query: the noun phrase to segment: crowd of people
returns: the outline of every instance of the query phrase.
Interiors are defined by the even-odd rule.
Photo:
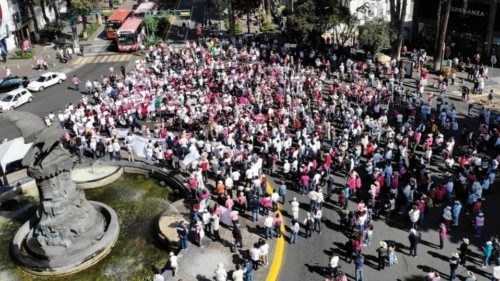
[[[67,130],[66,143],[82,161],[82,157],[137,160],[142,155],[149,164],[163,165],[186,174],[186,183],[192,195],[192,224],[178,226],[179,235],[186,238],[192,230],[195,242],[202,248],[205,235],[220,240],[218,232],[223,213],[228,211],[229,223],[235,242],[231,248],[244,247],[240,227],[240,216],[247,213],[262,225],[266,239],[282,235],[282,224],[290,224],[291,243],[295,243],[302,228],[308,238],[313,231],[321,232],[323,202],[337,202],[343,232],[351,238],[345,246],[346,259],[354,258],[356,280],[362,280],[364,246],[372,244],[373,220],[384,219],[389,222],[400,217],[408,219],[410,254],[416,256],[420,238],[419,230],[429,209],[442,209],[442,224],[433,226],[439,233],[440,249],[448,233],[462,224],[473,220],[475,233],[463,233],[463,244],[468,245],[469,238],[484,239],[483,267],[500,260],[500,243],[497,237],[483,237],[486,213],[482,206],[484,199],[492,190],[498,165],[497,155],[499,142],[497,123],[489,106],[482,106],[474,121],[460,121],[458,109],[447,93],[448,77],[438,78],[435,91],[429,91],[429,75],[420,59],[426,54],[415,51],[409,54],[418,77],[414,80],[405,79],[406,71],[402,64],[394,60],[382,64],[373,58],[359,59],[330,50],[326,52],[286,49],[275,40],[245,42],[242,38],[235,44],[212,38],[202,42],[190,42],[180,48],[164,44],[149,47],[145,60],[136,60],[134,69],[127,73],[123,67],[120,73],[111,68],[108,74],[85,84],[86,95],[77,103],[47,117],[46,124],[58,122]],[[238,265],[237,271],[250,281],[259,264],[267,265],[265,240],[248,249],[248,264]],[[379,270],[397,263],[395,244],[381,240],[377,251]],[[327,276],[346,281],[346,275],[339,270],[339,256],[332,255]],[[468,249],[450,254],[450,276],[454,276],[455,265],[467,261]],[[280,203],[292,209],[292,217],[289,223],[276,212]],[[482,81],[488,73],[478,64],[470,81]],[[287,193],[290,189],[302,194],[287,202]],[[428,280],[440,280],[439,273],[431,269]],[[300,201],[310,203],[306,213],[299,208]],[[463,99],[476,108],[466,90]],[[144,145],[138,145],[137,137],[146,138]],[[182,239],[181,249],[187,247],[187,241]]]

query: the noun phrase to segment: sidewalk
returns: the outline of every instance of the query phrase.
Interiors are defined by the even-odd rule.
[[[228,226],[221,223],[221,227],[219,233],[221,238],[220,242],[214,240],[206,234],[203,240],[203,248],[198,247],[197,245],[192,243],[193,239],[191,239],[188,248],[182,251],[177,255],[179,259],[179,267],[175,277],[172,276],[172,272],[169,268],[162,273],[166,281],[176,281],[182,278],[184,280],[213,280],[214,275],[214,271],[219,263],[223,263],[228,273],[228,280],[231,277],[236,265],[239,264],[243,268],[246,260],[249,256],[249,251],[258,240],[264,238],[263,223],[265,216],[260,215],[257,222],[252,222],[250,212],[246,210],[245,214],[240,214],[240,227],[243,239],[243,247],[238,249],[234,253],[230,251],[230,247],[234,241],[232,234],[232,226]],[[275,253],[276,244],[278,240],[275,237],[267,240],[270,246],[268,258],[269,264],[266,266],[260,265],[258,270],[254,270],[254,280],[266,280],[268,272],[272,265]],[[187,182],[187,179],[178,174],[177,178],[183,183]],[[210,179],[207,186],[212,186],[216,183]],[[194,227],[191,227],[190,235],[194,233]],[[187,222],[191,218],[186,218]]]

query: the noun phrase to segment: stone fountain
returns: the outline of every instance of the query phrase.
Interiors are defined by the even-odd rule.
[[[30,113],[16,111],[0,113],[0,119],[6,119],[14,123],[28,143],[33,142],[32,146],[24,158],[22,164],[28,168],[28,175],[35,179],[39,193],[40,203],[36,214],[18,230],[13,240],[12,253],[16,261],[24,270],[37,275],[60,275],[73,273],[82,270],[91,266],[107,255],[118,238],[119,228],[117,216],[114,210],[105,204],[86,200],[83,190],[77,187],[71,177],[71,171],[73,164],[69,152],[59,143],[63,133],[62,129],[55,124],[48,128],[39,117]]]

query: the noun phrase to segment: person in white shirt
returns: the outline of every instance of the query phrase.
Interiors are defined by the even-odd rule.
[[[294,197],[291,203],[291,207],[293,218],[294,220],[298,220],[299,214],[299,208],[300,204],[295,197]]]
[[[274,219],[272,215],[273,214],[269,214],[264,221],[265,235],[266,239],[273,236],[272,232],[273,222],[274,224]]]
[[[217,267],[214,272],[215,278],[216,281],[226,281],[227,279],[227,272],[224,267],[224,265],[223,263],[219,263]]]
[[[420,216],[420,211],[416,205],[414,206],[413,206],[412,210],[409,211],[409,215],[411,223],[410,229],[417,229],[418,223]]]
[[[260,241],[261,246],[259,247],[260,253],[260,259],[264,266],[265,267],[269,266],[268,265],[268,261],[269,245],[266,240],[261,239],[261,243]]]
[[[256,243],[252,249],[250,251],[250,256],[253,262],[254,271],[258,269],[258,264],[260,260],[260,252],[259,245]]]
[[[170,266],[172,270],[172,276],[175,276],[177,272],[178,268],[178,257],[172,252],[170,252],[170,256],[169,260]]]
[[[244,275],[245,271],[242,269],[241,269],[240,265],[237,264],[236,266],[236,270],[232,273],[232,280],[235,281],[243,281],[244,279]]]
[[[291,232],[291,236],[290,243],[292,244],[296,243],[299,231],[300,231],[300,226],[298,222],[299,221],[292,220]]]

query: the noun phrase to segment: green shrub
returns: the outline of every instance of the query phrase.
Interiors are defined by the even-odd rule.
[[[244,33],[243,28],[237,19],[236,21],[235,19],[235,34],[239,34]],[[227,20],[224,20],[224,25],[227,31],[229,32],[230,29],[229,20],[225,19]]]
[[[100,28],[101,24],[97,23],[93,23],[89,25],[87,25],[87,26],[84,30],[80,36],[81,39],[85,40],[90,37]],[[86,33],[87,37],[88,38],[83,38],[83,33]]]
[[[33,50],[27,51],[23,51],[19,49],[18,49],[13,53],[15,54],[11,55],[10,59],[33,59],[34,57],[34,52]]]
[[[269,20],[265,20],[262,25],[261,27],[261,31],[263,32],[267,32],[274,31],[276,29],[276,25]]]

